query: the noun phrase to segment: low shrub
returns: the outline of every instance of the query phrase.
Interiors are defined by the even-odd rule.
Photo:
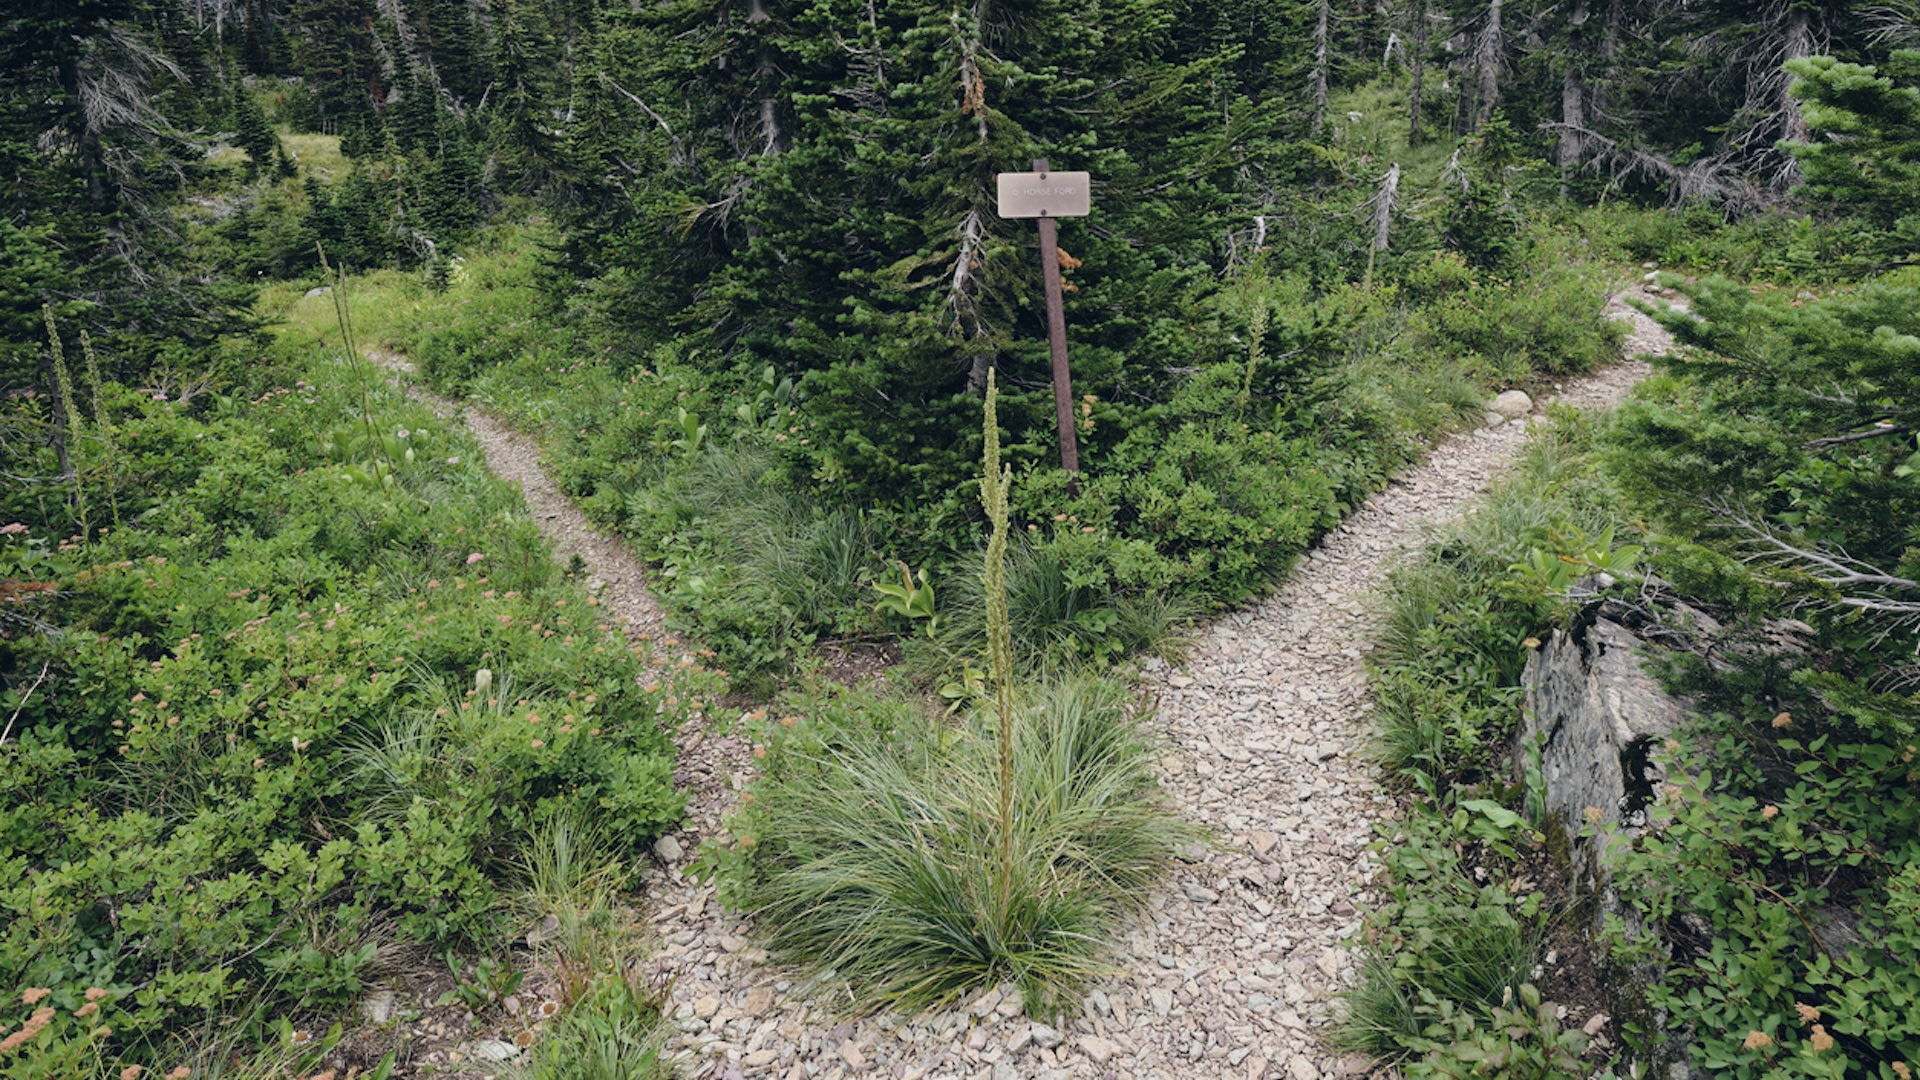
[[[1036,1015],[1055,1015],[1074,1004],[1085,980],[1104,970],[1104,952],[1116,920],[1138,907],[1191,831],[1164,810],[1135,701],[1121,684],[1081,677],[1024,692],[1015,713],[1015,822],[1011,876],[1001,873],[994,736],[988,716],[945,728],[910,706],[866,691],[834,691],[825,706],[763,728],[768,771],[731,827],[737,838],[719,861],[724,899],[755,916],[756,934],[778,961],[817,976],[830,972],[850,985],[856,1010],[934,1008],[1009,980]]]
[[[1594,424],[1565,409],[1531,441],[1514,476],[1502,483],[1472,515],[1435,537],[1422,556],[1392,571],[1384,595],[1384,622],[1371,663],[1376,701],[1376,752],[1392,775],[1418,776],[1436,787],[1477,782],[1493,774],[1518,722],[1519,683],[1530,638],[1543,632],[1564,609],[1564,582],[1533,572],[1535,563],[1575,576],[1611,559],[1616,518],[1593,462]]]
[[[1540,860],[1545,839],[1537,770],[1523,786],[1506,783],[1514,731],[1520,719],[1520,682],[1531,639],[1571,612],[1566,589],[1577,578],[1606,571],[1625,577],[1639,549],[1615,542],[1618,510],[1596,464],[1595,443],[1602,425],[1564,408],[1532,438],[1515,473],[1501,482],[1476,512],[1439,533],[1416,558],[1392,571],[1385,590],[1383,627],[1369,663],[1376,702],[1375,752],[1412,799],[1404,817],[1381,826],[1385,896],[1369,917],[1358,984],[1346,995],[1340,1042],[1398,1067],[1407,1077],[1517,1076],[1572,1079],[1592,1074],[1585,1033],[1563,1030],[1534,984],[1536,960],[1556,913],[1520,864]]]
[[[672,788],[672,732],[718,684],[698,671],[663,668],[610,624],[593,599],[561,577],[509,490],[483,472],[475,446],[394,393],[364,389],[335,362],[304,360],[311,380],[265,390],[257,401],[203,398],[198,406],[107,394],[122,524],[76,535],[77,501],[5,497],[7,580],[47,584],[0,624],[0,713],[10,717],[0,770],[0,985],[47,988],[62,1017],[84,1008],[87,989],[100,988],[104,1059],[169,1068],[176,1041],[206,1030],[262,1034],[265,1016],[327,1015],[345,1007],[372,975],[423,951],[490,942],[501,931],[524,836],[558,813],[588,813],[628,852],[676,823],[683,800]],[[69,1036],[52,1030],[26,1052],[49,1053]]]

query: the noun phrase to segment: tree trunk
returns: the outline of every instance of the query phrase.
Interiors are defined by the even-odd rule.
[[[1322,128],[1327,107],[1328,95],[1329,31],[1331,0],[1317,0],[1314,36],[1314,59],[1310,79],[1310,94],[1313,108],[1311,130],[1317,132]]]
[[[778,118],[778,105],[775,90],[779,83],[778,70],[771,50],[763,43],[757,51],[755,77],[761,96],[758,105],[762,142],[760,153],[764,156],[779,153],[782,136]],[[768,21],[770,17],[764,0],[748,0],[748,25],[758,26]]]
[[[1483,124],[1489,120],[1499,103],[1499,77],[1504,55],[1504,42],[1502,24],[1502,0],[1489,0],[1486,11],[1485,23],[1476,46],[1474,59],[1478,80],[1478,109],[1475,124]]]
[[[1813,36],[1810,12],[1795,6],[1789,14],[1783,42],[1783,60],[1793,60],[1807,57],[1813,53]],[[1781,81],[1778,106],[1782,114],[1780,126],[1783,138],[1803,142],[1811,139],[1811,132],[1797,102],[1789,92],[1792,80]]]
[[[1417,145],[1421,140],[1421,112],[1427,40],[1427,27],[1428,17],[1426,0],[1415,0],[1413,15],[1412,83],[1409,101],[1410,116],[1409,145]]]
[[[1560,172],[1559,198],[1564,201],[1569,197],[1569,187],[1572,174],[1580,165],[1584,151],[1584,131],[1586,124],[1584,105],[1584,87],[1578,68],[1570,65],[1563,76],[1562,95],[1562,126],[1556,151],[1556,163]]]

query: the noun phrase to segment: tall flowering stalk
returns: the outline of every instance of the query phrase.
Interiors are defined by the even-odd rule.
[[[82,542],[91,540],[88,516],[88,506],[82,467],[79,461],[79,443],[83,431],[81,418],[73,399],[74,390],[51,306],[43,305],[43,315],[48,333],[55,384],[61,412],[55,419],[64,429],[67,452],[66,467],[73,481]]]
[[[1005,565],[1009,528],[1008,494],[1011,484],[1011,467],[1001,465],[996,403],[998,394],[993,371],[989,370],[985,397],[982,503],[992,527],[986,553],[984,574],[990,675],[995,687],[999,763],[1000,897],[1004,911],[1013,874],[1013,837],[1014,751],[1012,685],[1013,680],[1011,630],[1005,589]]]

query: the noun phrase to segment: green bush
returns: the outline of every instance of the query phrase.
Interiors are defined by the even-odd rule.
[[[1423,556],[1396,568],[1388,578],[1383,625],[1371,663],[1376,701],[1376,752],[1392,774],[1421,777],[1436,787],[1474,782],[1492,775],[1518,722],[1519,681],[1527,655],[1527,639],[1543,634],[1564,607],[1563,592],[1522,569],[1538,559],[1579,574],[1604,553],[1590,551],[1598,537],[1609,550],[1617,518],[1593,459],[1594,425],[1565,410],[1531,441],[1514,476],[1499,485],[1480,509],[1432,541]]]
[[[1707,730],[1720,732],[1710,754],[1676,754],[1676,780],[1654,807],[1650,833],[1627,854],[1617,879],[1647,928],[1658,928],[1661,939],[1618,928],[1624,958],[1656,964],[1663,977],[1648,986],[1648,1005],[1690,1028],[1696,1064],[1727,1077],[1896,1076],[1896,1063],[1920,1064],[1920,802],[1913,797],[1920,775],[1913,745],[1838,742],[1826,735],[1793,734],[1807,722],[1788,716],[1780,721],[1722,714],[1711,719]]]
[[[557,812],[588,812],[632,851],[678,821],[682,797],[672,789],[672,731],[715,686],[699,672],[658,669],[561,576],[509,491],[483,471],[474,446],[391,392],[363,399],[347,369],[315,359],[312,382],[268,389],[257,401],[209,400],[205,419],[181,404],[108,395],[123,525],[70,541],[78,508],[72,501],[9,499],[4,509],[25,527],[0,540],[11,578],[50,584],[0,636],[0,712],[13,716],[0,781],[0,983],[45,987],[69,1014],[87,987],[103,988],[114,1034],[101,1052],[133,1063],[162,1064],[175,1040],[204,1029],[255,1030],[264,1011],[329,1013],[344,1008],[372,974],[421,949],[490,941],[502,928],[502,883],[513,877],[518,837]]]
[[[1416,558],[1394,570],[1387,581],[1383,627],[1369,663],[1376,702],[1376,753],[1414,801],[1404,818],[1381,826],[1387,895],[1369,918],[1358,983],[1348,994],[1340,1041],[1415,1076],[1586,1077],[1592,1070],[1583,1033],[1562,1031],[1530,982],[1537,952],[1554,916],[1540,892],[1519,892],[1520,860],[1538,858],[1543,842],[1537,770],[1523,786],[1506,783],[1528,646],[1571,611],[1565,592],[1574,579],[1607,570],[1625,576],[1639,549],[1616,544],[1617,498],[1599,473],[1594,445],[1603,426],[1564,408],[1532,438],[1515,473],[1501,482],[1477,511],[1438,534]]]
[[[987,717],[944,728],[912,706],[863,691],[842,691],[764,729],[767,770],[731,826],[737,838],[719,861],[724,899],[754,914],[755,933],[778,961],[815,975],[831,972],[851,985],[855,1010],[932,1008],[1011,980],[1035,1015],[1054,1015],[1074,1005],[1085,980],[1105,969],[1104,954],[1117,920],[1138,907],[1190,831],[1164,809],[1133,699],[1120,684],[1080,677],[1023,693],[1015,714],[1015,805],[1011,876],[1001,872],[995,738]]]
[[[1461,855],[1446,816],[1420,811],[1390,829],[1382,849],[1388,860],[1389,894],[1369,918],[1377,936],[1369,943],[1357,986],[1345,996],[1347,1012],[1337,1031],[1340,1044],[1388,1061],[1450,1042],[1452,1015],[1457,1011],[1484,1023],[1528,981],[1541,951],[1547,916],[1540,893],[1517,895],[1503,883],[1477,884]]]

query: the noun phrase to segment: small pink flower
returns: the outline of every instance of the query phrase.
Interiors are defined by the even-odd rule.
[[[466,559],[466,565],[471,566],[476,564],[484,559],[484,554],[477,552],[469,554]]]
[[[24,533],[28,531],[28,527],[24,524],[19,522],[14,522],[0,527],[0,535],[16,535]]]

